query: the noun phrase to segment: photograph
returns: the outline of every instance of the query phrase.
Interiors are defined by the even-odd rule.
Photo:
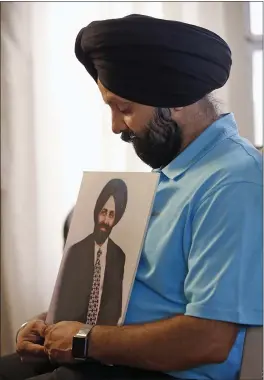
[[[49,324],[65,320],[74,320],[91,325],[101,324],[108,325],[120,325],[124,320],[130,294],[132,288],[151,211],[159,176],[157,173],[97,173],[85,172],[83,178],[76,206],[75,206],[69,233],[46,321]]]

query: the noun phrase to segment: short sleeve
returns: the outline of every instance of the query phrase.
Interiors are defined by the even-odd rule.
[[[263,243],[263,208],[262,187],[256,184],[243,182],[227,185],[219,188],[208,196],[197,208],[194,214],[192,222],[192,239],[188,259],[188,273],[186,278],[184,291],[188,302],[185,314],[201,318],[218,320],[248,325],[263,325],[262,295],[263,285],[262,265]]]

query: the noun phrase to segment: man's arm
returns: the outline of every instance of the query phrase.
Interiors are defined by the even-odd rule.
[[[115,327],[109,326],[95,326],[91,332],[88,356],[107,364],[123,365],[151,370],[162,371],[176,371],[183,370],[206,364],[222,362],[226,360],[236,338],[238,328],[235,324],[209,320],[180,315],[169,319],[157,322],[139,325]]]
[[[91,331],[88,355],[102,362],[163,371],[182,370],[212,363],[219,363],[227,358],[241,325],[263,325],[262,297],[262,214],[261,209],[262,187],[249,183],[239,183],[221,187],[205,198],[196,210],[192,222],[192,241],[188,256],[188,271],[184,284],[184,291],[187,301],[185,315],[180,315],[161,321],[139,325],[115,327],[105,326],[95,326]],[[62,338],[69,352],[73,338],[79,327],[73,321],[62,325],[50,327],[45,333],[47,351],[52,357],[54,350],[62,360],[66,351],[60,349],[60,343]]]
[[[163,371],[182,370],[212,363],[219,363],[225,361],[235,341],[240,325],[262,325],[262,319],[262,266],[262,218],[260,205],[262,197],[262,190],[260,186],[247,182],[232,184],[218,187],[215,191],[205,198],[195,211],[192,222],[192,239],[188,257],[188,271],[184,285],[184,291],[187,301],[185,315],[178,316],[162,321],[141,325],[118,327],[111,327],[97,326],[92,330],[89,353],[93,358],[107,363],[125,365]]]

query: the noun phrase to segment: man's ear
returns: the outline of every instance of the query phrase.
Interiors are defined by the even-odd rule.
[[[170,109],[172,118],[178,119],[181,114],[183,109],[185,108],[183,107],[174,107]]]

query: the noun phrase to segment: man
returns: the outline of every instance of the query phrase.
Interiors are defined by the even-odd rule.
[[[18,349],[19,354],[49,357],[52,362],[63,363],[56,371],[33,380],[141,379],[169,379],[236,380],[239,373],[245,333],[248,326],[262,325],[262,165],[260,153],[248,142],[239,136],[233,114],[221,114],[210,95],[212,91],[223,86],[229,77],[231,65],[231,53],[229,47],[219,36],[205,29],[174,21],[167,21],[139,15],[133,15],[120,19],[94,22],[81,30],[77,37],[75,50],[77,57],[97,83],[105,102],[111,107],[113,133],[120,133],[123,140],[132,143],[138,156],[161,175],[154,204],[154,212],[150,221],[129,304],[124,326],[87,326],[74,322],[62,322],[49,327],[43,325],[33,326],[36,335],[44,338],[44,347],[22,339]],[[79,330],[86,330],[84,357],[94,361],[71,367],[68,363],[82,354],[75,348]]]
[[[61,273],[57,287],[56,297],[53,303],[54,307],[52,312],[53,322],[58,322],[64,320],[74,320],[92,325],[98,324],[117,325],[122,313],[122,290],[125,259],[125,255],[121,248],[109,237],[113,228],[122,218],[126,208],[127,202],[127,187],[124,181],[120,179],[112,179],[105,186],[101,192],[97,200],[94,211],[94,229],[93,233],[71,247],[66,254]],[[74,305],[70,309],[69,305]]]

